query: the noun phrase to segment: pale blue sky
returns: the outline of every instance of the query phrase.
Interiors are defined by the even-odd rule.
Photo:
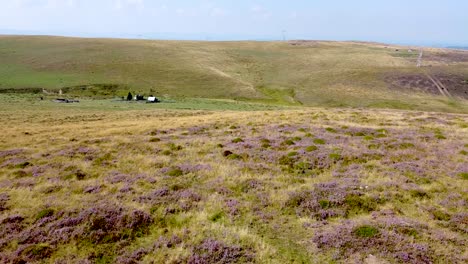
[[[271,0],[220,0],[216,1],[204,0],[67,0],[0,0],[0,33],[29,33],[116,37],[135,36],[186,39],[281,39],[283,29],[288,39],[364,40],[427,45],[435,44],[468,45],[468,0],[394,0],[390,1],[368,0],[291,0],[287,1]]]

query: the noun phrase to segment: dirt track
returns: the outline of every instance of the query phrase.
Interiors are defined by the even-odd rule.
[[[444,96],[446,96],[450,98],[452,97],[450,93],[449,93],[447,88],[436,78],[435,78],[429,74],[426,74],[427,78],[429,78],[438,89],[440,93]]]

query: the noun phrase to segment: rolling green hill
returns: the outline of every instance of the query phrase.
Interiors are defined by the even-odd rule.
[[[284,42],[207,42],[64,38],[65,37],[0,36],[0,92],[41,92],[43,88],[56,93],[59,89],[71,96],[102,97],[125,96],[128,91],[174,98],[180,97],[230,99],[289,105],[379,107],[432,110],[468,111],[466,100],[468,88],[468,52],[425,48],[422,68],[416,67],[419,50],[408,51],[407,47],[388,46],[376,43],[298,41]],[[450,91],[450,96],[442,96],[435,85],[425,75],[435,76]]]

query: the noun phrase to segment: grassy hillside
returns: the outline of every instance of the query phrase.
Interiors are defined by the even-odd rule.
[[[0,36],[0,91],[32,91],[24,88],[43,88],[55,91],[59,89],[70,95],[101,97],[124,96],[128,91],[172,97],[195,97],[243,100],[277,104],[320,106],[334,106],[383,107],[413,109],[453,111],[468,111],[466,100],[460,100],[468,89],[468,53],[460,51],[425,49],[423,67],[417,68],[418,51],[409,52],[406,47],[388,47],[384,45],[371,43],[337,42],[207,42],[64,38],[60,37],[40,37]],[[449,89],[454,89],[455,94],[451,100],[439,95],[435,86],[428,90],[421,89],[420,84],[427,81],[426,73],[440,77]],[[410,76],[410,83],[406,78]]]
[[[461,263],[468,262],[467,242],[468,115],[387,110],[327,109],[322,108],[245,112],[155,110],[147,105],[120,103],[120,107],[97,100],[67,105],[43,101],[29,104],[9,97],[0,103],[0,117],[4,125],[0,137],[0,263]]]

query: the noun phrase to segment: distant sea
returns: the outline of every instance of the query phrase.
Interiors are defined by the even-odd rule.
[[[453,46],[450,46],[446,48],[454,49],[457,49],[468,50],[468,47]]]

